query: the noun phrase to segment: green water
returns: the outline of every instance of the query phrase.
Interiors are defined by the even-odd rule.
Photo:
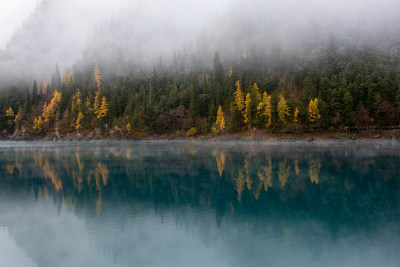
[[[400,146],[396,144],[375,145],[293,144],[268,145],[239,143],[224,144],[151,142],[147,143],[18,143],[2,142],[0,146],[0,266],[400,266]]]

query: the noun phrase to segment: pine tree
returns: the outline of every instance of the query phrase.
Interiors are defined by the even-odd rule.
[[[35,105],[37,101],[38,94],[38,90],[36,81],[35,79],[33,84],[32,91],[32,105]]]
[[[23,107],[23,118],[27,118],[26,117],[28,114],[30,110],[31,106],[31,97],[28,89],[26,89],[25,99]]]
[[[225,121],[224,116],[221,105],[220,104],[217,112],[217,117],[216,122],[215,122],[221,132],[225,129]]]

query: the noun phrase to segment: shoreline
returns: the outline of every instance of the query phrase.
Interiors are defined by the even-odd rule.
[[[0,141],[5,142],[82,142],[125,142],[154,141],[173,142],[180,141],[191,142],[195,141],[202,142],[211,142],[224,143],[228,142],[263,143],[361,143],[365,142],[370,143],[384,143],[391,142],[400,143],[400,131],[380,132],[371,132],[357,135],[338,133],[286,133],[282,134],[278,133],[267,133],[254,130],[246,132],[230,134],[224,134],[214,135],[208,134],[193,136],[192,137],[173,135],[162,135],[124,136],[108,136],[86,135],[79,134],[63,136],[59,134],[55,134],[50,136],[0,136]]]

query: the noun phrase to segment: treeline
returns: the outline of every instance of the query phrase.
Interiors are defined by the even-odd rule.
[[[190,135],[201,133],[239,132],[257,128],[272,132],[343,131],[347,126],[400,125],[400,50],[394,48],[386,50],[368,47],[339,46],[334,40],[323,46],[298,53],[291,53],[283,46],[266,54],[248,52],[242,55],[240,60],[221,62],[217,51],[214,56],[213,68],[199,68],[191,61],[192,69],[178,57],[171,65],[158,64],[151,73],[133,72],[124,76],[117,76],[110,73],[102,73],[102,65],[85,68],[76,67],[71,71],[61,75],[57,67],[50,81],[34,81],[32,86],[23,93],[15,88],[6,88],[0,92],[0,126],[3,132],[36,135],[75,133],[105,135],[179,134]]]

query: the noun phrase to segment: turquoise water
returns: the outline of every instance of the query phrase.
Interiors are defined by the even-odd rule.
[[[267,145],[243,143],[229,144],[168,142],[110,143],[18,143],[2,142],[0,146],[0,266],[400,266],[400,148],[398,144],[372,145],[344,144],[340,145],[294,144]]]

